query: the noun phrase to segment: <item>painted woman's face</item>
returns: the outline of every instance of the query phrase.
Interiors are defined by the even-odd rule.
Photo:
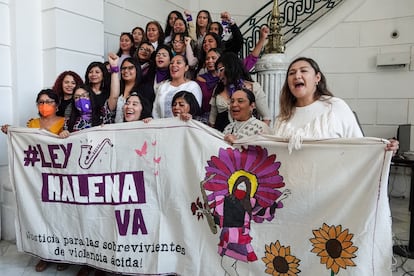
[[[126,122],[137,121],[139,120],[143,109],[142,105],[138,96],[130,96],[123,106],[123,109],[124,119]]]
[[[172,111],[174,116],[178,116],[180,114],[189,113],[190,111],[190,106],[186,100],[182,97],[180,98],[178,98],[173,102],[172,107]]]
[[[236,198],[240,200],[244,199],[248,196],[250,196],[250,189],[251,184],[248,178],[244,176],[240,176],[236,181],[233,190],[233,194]]]

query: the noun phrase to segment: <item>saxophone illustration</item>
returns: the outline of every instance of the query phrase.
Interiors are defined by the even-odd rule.
[[[104,140],[97,145],[93,151],[92,150],[93,146],[88,144],[89,145],[81,145],[81,153],[78,161],[79,165],[82,169],[89,169],[94,162],[97,157],[102,150],[105,145],[105,144],[109,144],[112,148],[114,146],[109,138],[105,138]]]

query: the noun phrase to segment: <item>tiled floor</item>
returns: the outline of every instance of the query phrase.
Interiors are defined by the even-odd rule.
[[[408,210],[408,205],[409,203],[408,198],[399,198],[391,197],[390,201],[392,216],[393,226],[394,244],[400,245],[401,244],[408,244],[409,232],[410,214]],[[394,255],[393,276],[407,276],[414,275],[414,259],[410,259],[396,255]]]
[[[5,276],[56,275],[62,276],[65,275],[76,275],[76,274],[80,267],[74,265],[69,267],[66,271],[56,271],[56,265],[50,265],[43,273],[38,273],[33,269],[38,260],[26,254],[17,252],[16,246],[14,243],[6,241],[0,241],[0,275]],[[408,199],[406,199],[391,197],[390,201],[393,220],[393,224],[394,244],[408,244],[409,227]],[[395,255],[392,276],[407,276],[414,275],[414,259],[408,259]]]
[[[2,240],[0,243],[0,276],[37,276],[41,275],[72,276],[76,275],[80,268],[80,266],[76,265],[72,265],[64,271],[56,271],[56,264],[50,264],[46,270],[40,273],[35,271],[35,266],[38,261],[38,259],[30,256],[30,255],[17,252],[17,248],[15,244],[11,242]],[[115,276],[115,274],[108,273],[105,275],[111,276]],[[94,275],[94,272],[92,272],[88,275]]]

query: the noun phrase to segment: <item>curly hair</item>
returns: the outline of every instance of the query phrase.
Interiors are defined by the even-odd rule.
[[[72,71],[68,70],[70,71],[65,71],[60,74],[59,75],[56,79],[52,89],[58,96],[61,102],[64,96],[63,89],[63,82],[64,78],[68,75],[72,76],[76,84],[75,83],[75,87],[80,85],[84,83],[82,79],[76,72]]]

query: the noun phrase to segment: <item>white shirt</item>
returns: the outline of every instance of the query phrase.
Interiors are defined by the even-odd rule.
[[[270,134],[271,132],[269,126],[265,123],[259,120],[254,117],[250,117],[248,120],[244,121],[234,121],[226,126],[224,130],[223,129],[223,134],[232,134],[236,136],[236,139],[240,139],[246,137],[252,136],[260,134]]]
[[[194,81],[188,81],[178,86],[171,85],[171,81],[169,80],[161,84],[156,92],[156,96],[154,102],[152,115],[154,119],[162,118],[166,118],[173,117],[171,105],[172,105],[172,100],[174,96],[177,92],[183,91],[187,91],[193,94],[201,107],[202,100],[202,92],[200,86]]]
[[[295,107],[292,117],[287,121],[282,121],[278,118],[275,119],[274,130],[274,134],[279,137],[289,138],[289,146],[290,153],[293,148],[297,149],[301,149],[301,142],[304,138],[315,139],[364,137],[354,114],[347,104],[340,98],[325,96],[309,105],[302,107]]]
[[[124,121],[123,114],[123,108],[126,100],[123,95],[121,95],[118,97],[117,104],[115,118],[115,123],[122,123]]]

